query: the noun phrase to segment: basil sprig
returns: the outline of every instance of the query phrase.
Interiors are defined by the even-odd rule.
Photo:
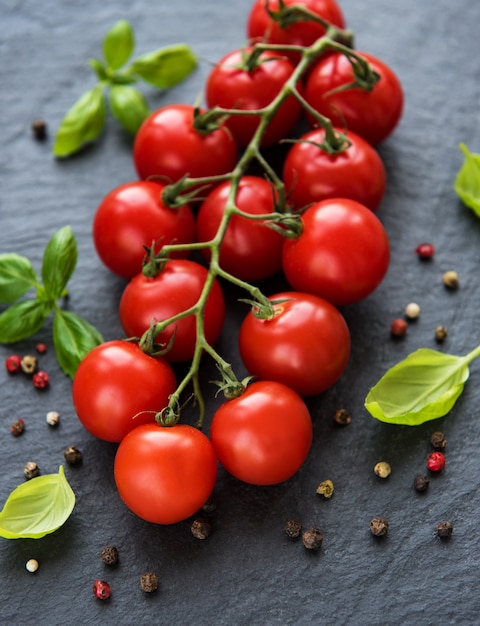
[[[66,157],[79,151],[85,144],[98,138],[104,128],[108,107],[125,130],[134,135],[150,112],[148,104],[144,96],[133,84],[142,80],[159,89],[166,90],[185,80],[197,66],[197,59],[191,48],[185,44],[175,44],[145,54],[135,59],[127,66],[135,46],[134,30],[127,20],[120,20],[107,32],[102,45],[103,59],[90,59],[89,64],[97,76],[98,84],[83,94],[66,114],[56,134],[53,150],[54,155],[58,157]]]
[[[76,240],[70,227],[66,226],[56,232],[47,244],[43,256],[40,279],[28,258],[14,253],[0,254],[0,302],[10,306],[0,314],[0,343],[13,343],[27,338],[38,332],[52,312],[54,312],[53,331],[54,345],[57,359],[63,371],[72,378],[81,360],[90,350],[103,341],[101,334],[88,322],[76,314],[60,309],[57,301],[68,294],[67,284],[75,269],[78,255]],[[30,298],[19,300],[33,289],[36,294]]]

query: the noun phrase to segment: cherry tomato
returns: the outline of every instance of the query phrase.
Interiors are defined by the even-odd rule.
[[[285,384],[302,396],[316,395],[331,387],[340,377],[348,364],[351,343],[349,329],[341,313],[330,303],[314,295],[295,292],[284,292],[268,297],[272,301],[284,301],[274,305],[275,315],[270,319],[260,319],[251,310],[242,323],[239,336],[240,355],[249,373],[257,378],[276,381]]]
[[[160,322],[185,311],[197,303],[205,284],[208,273],[206,268],[191,260],[174,259],[168,261],[157,276],[150,278],[140,273],[128,283],[121,297],[119,308],[120,321],[127,337],[140,337],[151,325],[153,320]],[[171,349],[164,355],[169,362],[181,362],[189,360],[193,357],[197,335],[196,330],[196,317],[191,314],[171,324],[157,336],[156,343],[167,345],[173,339]],[[215,280],[208,298],[203,314],[206,339],[210,345],[214,344],[220,335],[225,317],[225,303],[220,284]]]
[[[374,146],[389,136],[399,123],[403,109],[404,96],[400,81],[391,68],[373,55],[361,52],[361,56],[365,58],[380,76],[380,80],[376,83],[371,91],[360,88],[338,89],[354,81],[354,73],[350,61],[341,53],[331,54],[321,58],[310,71],[305,90],[305,99],[315,110],[331,119],[333,124],[347,128],[361,136]],[[310,117],[311,124],[315,124],[314,119]]]
[[[133,160],[139,177],[145,179],[154,176],[160,177],[164,183],[175,182],[186,175],[192,178],[214,176],[228,173],[235,168],[237,157],[237,145],[230,132],[224,126],[208,133],[202,133],[194,128],[194,107],[186,104],[166,105],[149,115],[140,128],[136,136],[133,149]]]
[[[304,463],[312,443],[312,423],[308,409],[300,396],[294,391],[281,383],[269,381],[259,381],[249,384],[242,395],[226,402],[215,413],[211,424],[210,438],[219,460],[225,470],[240,480],[257,485],[270,485],[282,482],[293,476]]]
[[[208,438],[200,430],[188,425],[178,424],[167,428],[156,424],[148,424],[135,429],[122,440],[116,453],[114,465],[114,476],[119,495],[130,510],[144,520],[158,524],[173,524],[188,518],[200,509],[212,493],[217,475],[217,459],[213,448]]]
[[[155,414],[167,406],[170,395],[176,390],[176,379],[171,366],[163,359],[153,358],[142,352],[136,344],[123,341],[111,341],[100,345],[90,351],[80,364],[73,379],[72,394],[75,410],[84,427],[92,434],[101,439],[112,442],[119,442],[131,430],[141,425],[154,421]]]
[[[315,294],[338,306],[350,304],[361,300],[373,292],[383,279],[388,269],[390,254],[388,235],[378,217],[368,208],[353,200],[341,198],[321,201],[314,204],[302,214],[303,232],[298,238],[285,240],[283,252],[283,269],[287,280],[294,290]]]
[[[146,254],[144,246],[150,247],[156,242],[155,250],[158,251],[162,245],[174,243],[192,243],[195,239],[195,221],[190,207],[185,205],[178,209],[170,209],[163,204],[161,196],[164,186],[151,181],[135,181],[120,185],[107,194],[98,207],[93,222],[93,239],[96,250],[104,265],[116,274],[128,279],[139,273]],[[172,258],[180,258],[188,256],[187,252],[172,253]]]
[[[345,133],[351,144],[348,148],[338,154],[330,154],[319,146],[325,141],[325,131],[319,128],[306,133],[293,146],[287,155],[283,169],[283,179],[291,202],[296,209],[302,209],[313,202],[329,198],[343,197],[353,199],[376,211],[384,195],[386,184],[386,172],[381,158],[372,146],[358,135],[350,131]]]
[[[252,110],[262,109],[270,104],[279,93],[294,71],[294,67],[288,59],[270,51],[263,52],[254,68],[250,70],[245,67],[245,56],[251,52],[251,47],[244,50],[236,50],[223,57],[210,73],[206,85],[206,102],[209,107],[218,106],[229,109]],[[280,107],[272,119],[261,140],[261,146],[272,145],[289,134],[300,116],[302,109],[300,102],[293,96],[289,96]],[[257,116],[232,115],[225,122],[239,144],[244,146],[248,144],[256,131],[261,118]],[[303,87],[297,86],[303,92]]]
[[[234,215],[228,224],[220,249],[219,263],[224,270],[243,280],[252,281],[261,280],[272,276],[282,269],[282,253],[284,237],[265,224],[265,222]],[[245,176],[241,179],[234,204],[243,212],[255,215],[267,214],[275,211],[274,189],[265,179],[253,176]],[[211,240],[216,234],[224,213],[231,187],[228,181],[213,189],[201,206],[197,216],[197,239],[204,242]],[[203,249],[205,259],[210,260],[210,249]]]

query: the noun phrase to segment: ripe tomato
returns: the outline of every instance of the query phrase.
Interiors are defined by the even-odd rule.
[[[331,155],[320,147],[325,138],[325,131],[319,128],[306,133],[293,146],[288,153],[283,168],[283,181],[289,194],[289,200],[296,209],[302,209],[313,202],[329,198],[345,197],[355,200],[376,211],[384,195],[386,184],[386,172],[381,158],[372,146],[358,135],[350,131],[345,133],[352,144],[342,152]]]
[[[168,261],[156,277],[150,278],[140,273],[128,283],[121,297],[119,308],[120,321],[127,337],[141,337],[150,326],[153,320],[157,322],[167,319],[190,308],[197,303],[205,284],[208,273],[206,268],[191,260],[174,259]],[[157,336],[156,343],[168,345],[175,333],[172,348],[164,355],[169,362],[180,362],[189,360],[193,357],[197,335],[196,330],[196,317],[191,314],[171,324]],[[215,281],[207,300],[203,315],[206,339],[210,345],[215,343],[220,335],[225,317],[225,303],[220,284]]]
[[[294,71],[294,67],[288,59],[270,51],[263,52],[260,56],[257,65],[251,70],[246,68],[244,59],[251,51],[251,47],[244,50],[235,50],[223,57],[210,73],[206,85],[206,100],[208,107],[218,106],[229,109],[258,110],[268,106],[281,91],[285,83]],[[289,96],[275,114],[262,137],[261,146],[271,145],[288,135],[300,116],[302,109],[300,102],[293,96]],[[231,115],[225,122],[239,144],[245,146],[251,141],[260,121],[260,116]],[[304,88],[299,85],[299,90]]]
[[[119,442],[131,430],[141,425],[154,421],[155,414],[167,406],[170,395],[176,390],[176,380],[172,368],[166,361],[148,356],[136,344],[122,341],[111,341],[100,345],[90,351],[80,364],[74,377],[72,389],[73,403],[77,414],[84,427],[92,434],[101,439],[112,442]]]
[[[210,438],[220,463],[231,474],[240,480],[257,485],[270,485],[282,482],[293,476],[303,464],[311,447],[313,432],[310,414],[302,398],[290,388],[277,382],[267,381],[260,381],[249,384],[244,393],[238,397],[227,401],[215,413],[211,424]]]
[[[388,236],[381,222],[371,210],[354,200],[341,198],[326,200],[313,204],[302,216],[304,230],[298,238],[285,240],[283,252],[283,269],[288,282],[295,290],[315,294],[338,306],[351,304],[364,298],[374,291],[386,274],[389,264],[390,252]]]
[[[169,427],[164,427],[157,424],[148,424],[135,429],[122,440],[116,453],[114,465],[114,476],[119,495],[130,510],[146,521],[159,524],[172,524],[184,520],[197,512],[207,500],[214,488],[217,472],[217,459],[213,448],[208,438],[200,431],[192,426],[179,424]]]
[[[402,114],[404,98],[401,84],[397,76],[390,67],[370,54],[361,52],[361,56],[365,58],[380,76],[380,80],[376,83],[371,91],[360,88],[337,90],[341,87],[354,81],[354,73],[350,62],[342,53],[331,54],[322,58],[314,65],[309,74],[305,91],[305,99],[315,110],[331,119],[335,125],[347,128],[361,136],[373,145],[380,143],[391,134],[399,122]],[[311,124],[315,124],[314,119],[310,117]]]
[[[287,300],[274,305],[275,315],[272,319],[260,319],[250,311],[242,323],[239,336],[240,355],[249,373],[257,378],[276,381],[285,384],[302,396],[309,396],[319,394],[330,387],[338,380],[348,364],[351,343],[350,334],[347,324],[340,312],[330,303],[314,295],[295,292],[284,292],[268,297],[272,301]]]
[[[235,214],[230,221],[220,248],[219,263],[224,270],[243,280],[256,281],[270,277],[280,271],[282,266],[282,253],[284,237],[261,221],[249,219]],[[267,214],[275,211],[274,188],[265,179],[253,176],[244,176],[240,181],[235,202],[238,209],[253,215]],[[201,206],[197,216],[197,239],[204,242],[211,240],[216,234],[221,221],[231,188],[230,182],[225,182],[216,187],[207,197]],[[203,254],[208,261],[211,255],[209,249],[203,249]]]
[[[192,243],[195,239],[195,221],[190,207],[185,205],[178,209],[170,209],[163,204],[161,196],[164,186],[151,181],[134,181],[118,186],[107,194],[98,207],[93,222],[93,239],[96,250],[103,264],[116,274],[128,279],[141,272],[145,251],[144,246],[151,247],[154,242],[159,243],[154,250],[158,251],[164,244],[179,243]],[[174,259],[188,256],[187,252],[171,254]]]
[[[186,175],[193,178],[219,175],[227,173],[235,168],[237,157],[237,145],[231,134],[224,126],[212,132],[203,134],[194,128],[194,107],[186,104],[166,105],[150,114],[140,128],[136,136],[133,149],[133,160],[139,177],[145,179],[154,176],[162,177],[167,182],[175,182]]]

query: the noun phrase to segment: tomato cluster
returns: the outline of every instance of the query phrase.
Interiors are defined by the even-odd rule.
[[[133,148],[133,160],[139,179],[112,190],[99,205],[93,224],[93,240],[104,266],[128,281],[119,303],[119,317],[128,341],[110,341],[91,351],[79,366],[73,385],[73,401],[80,420],[93,435],[119,444],[113,469],[119,494],[129,508],[145,520],[166,525],[185,519],[201,507],[214,488],[218,462],[237,479],[257,485],[270,485],[290,479],[302,466],[312,445],[312,420],[303,398],[324,392],[338,381],[349,361],[350,331],[339,307],[351,305],[369,296],[383,280],[389,265],[389,238],[377,214],[386,188],[385,168],[374,146],[388,136],[399,122],[403,105],[401,84],[391,69],[370,54],[356,52],[341,42],[345,20],[336,0],[255,0],[247,21],[248,47],[231,51],[212,68],[205,87],[206,110],[183,103],[167,105],[152,113],[139,129]],[[176,379],[176,363],[190,364],[189,381],[198,395],[198,364],[207,351],[222,369],[227,399],[212,417],[208,436],[199,429],[178,423],[179,390]],[[252,305],[241,326],[238,338],[239,355],[254,382],[239,383],[214,348],[225,322],[226,310],[222,282],[227,280],[245,289]],[[280,168],[272,167],[259,150],[295,138]],[[265,297],[256,284],[282,273],[290,289]],[[265,175],[253,175],[249,167],[253,159],[263,167]],[[296,132],[305,123],[312,128]]]

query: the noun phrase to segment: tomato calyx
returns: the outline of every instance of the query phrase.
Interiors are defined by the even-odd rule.
[[[291,300],[291,298],[280,299],[272,300],[268,299],[263,302],[258,301],[258,300],[242,299],[240,301],[250,305],[252,314],[255,318],[262,320],[270,320],[280,315],[283,311],[282,304]]]
[[[230,365],[226,363],[222,364],[217,363],[217,368],[222,376],[221,380],[212,381],[212,383],[218,386],[217,395],[221,392],[223,393],[226,399],[232,399],[240,397],[245,391],[249,383],[254,378],[251,376],[246,377],[240,381],[236,377]]]
[[[280,27],[284,29],[292,25],[301,21],[313,21],[322,25],[327,30],[331,27],[331,23],[314,13],[305,7],[300,5],[287,6],[283,0],[278,0],[278,10],[270,10],[269,1],[267,0],[265,4],[265,9],[270,18],[279,24]]]

